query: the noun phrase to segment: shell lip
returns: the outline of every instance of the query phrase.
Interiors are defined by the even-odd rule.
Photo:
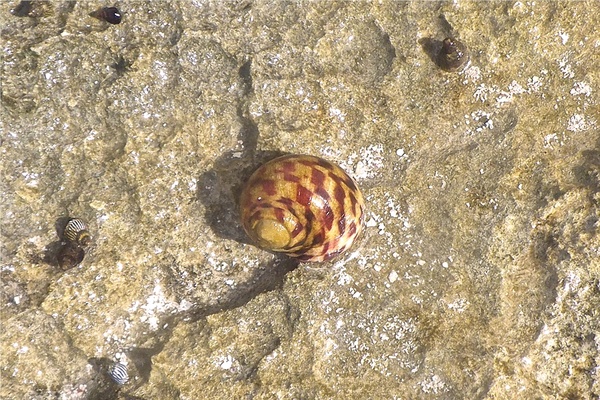
[[[284,224],[274,219],[265,218],[257,221],[253,224],[251,231],[253,237],[254,237],[261,247],[271,249],[274,251],[279,251],[284,250],[291,240],[291,236]]]

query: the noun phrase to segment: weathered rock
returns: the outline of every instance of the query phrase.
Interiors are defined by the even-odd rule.
[[[200,398],[490,398],[595,398],[599,396],[600,212],[599,60],[594,29],[600,21],[592,2],[471,2],[449,3],[409,2],[119,2],[122,22],[113,26],[88,15],[97,7],[84,2],[35,2],[35,8],[11,14],[19,2],[0,7],[4,53],[0,148],[2,316],[2,398]],[[236,205],[241,183],[261,161],[281,152],[306,153],[331,159],[356,178],[367,199],[366,228],[358,244],[342,258],[320,266],[307,266],[274,256],[251,245],[242,230]],[[81,264],[64,272],[57,266],[59,220],[75,216],[86,220],[93,239]],[[462,72],[441,71],[430,51],[446,37],[458,37],[469,48],[470,65]],[[126,366],[130,380],[122,386],[107,379],[106,367],[116,362]]]

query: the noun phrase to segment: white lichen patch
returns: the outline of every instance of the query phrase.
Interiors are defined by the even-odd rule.
[[[527,88],[528,93],[532,93],[539,92],[541,89],[543,85],[543,81],[541,77],[537,76],[533,76],[528,79],[527,84]]]
[[[209,264],[212,268],[212,269],[218,272],[224,272],[230,270],[233,266],[232,264],[236,262],[235,261],[231,264],[230,265],[227,261],[222,260],[220,256],[216,253],[212,252],[207,258],[208,265]]]
[[[155,282],[155,285],[151,294],[146,299],[146,303],[141,305],[138,301],[134,302],[128,311],[133,313],[140,309],[144,311],[140,319],[140,321],[148,324],[150,329],[154,331],[158,330],[161,315],[177,311],[180,308],[178,304],[168,300],[165,295],[162,287],[159,282]]]
[[[231,370],[234,364],[235,360],[231,355],[227,355],[223,356],[219,356],[215,361],[216,366],[222,369],[227,370]]]
[[[463,80],[463,84],[468,84],[470,80],[470,82],[475,82],[481,79],[481,71],[479,67],[474,65],[471,65],[462,72],[463,75],[465,79]]]
[[[389,217],[400,220],[401,224],[401,230],[405,231],[410,228],[411,228],[411,224],[407,215],[402,211],[404,211],[402,207],[396,203],[396,201],[391,197],[386,200],[386,206],[388,210]]]
[[[572,89],[570,90],[570,94],[574,96],[583,95],[587,97],[591,96],[592,90],[592,89],[590,85],[586,82],[580,81],[582,82],[575,82]]]
[[[381,144],[372,144],[364,148],[364,147],[353,153],[349,156],[347,161],[340,161],[339,166],[346,171],[351,172],[351,174],[355,179],[360,180],[374,178],[377,174],[384,166],[383,145]],[[321,150],[322,155],[327,158],[339,158],[339,152],[329,147],[326,147]]]
[[[513,100],[514,96],[526,93],[526,89],[516,81],[514,79],[509,85],[507,91],[502,91],[496,102],[501,103],[511,102]]]
[[[481,84],[477,86],[473,95],[476,100],[479,101],[484,102],[486,101],[491,90],[492,89],[485,84],[486,83],[481,83]]]
[[[560,139],[559,138],[557,133],[552,133],[545,136],[544,136],[543,140],[543,144],[544,148],[552,149],[556,147],[558,147],[564,145],[564,141]]]
[[[336,272],[337,282],[338,286],[345,286],[353,282],[354,280],[346,271],[343,267]]]
[[[117,318],[103,334],[104,339],[107,344],[114,343],[122,343],[130,335],[132,326],[132,321],[127,318]],[[105,350],[103,346],[96,346],[96,355],[102,355]]]
[[[563,75],[563,78],[567,78],[570,79],[574,78],[575,74],[572,69],[572,68],[571,64],[570,64],[567,56],[565,56],[558,61],[559,67]]]
[[[376,371],[386,376],[390,376],[400,368],[407,372],[417,370],[419,366],[419,361],[413,357],[419,348],[416,340],[417,330],[414,322],[411,318],[403,319],[398,316],[385,316],[371,310],[365,314],[357,314],[345,309],[339,308],[331,311],[333,315],[322,323],[316,333],[321,337],[317,349],[321,359],[328,360],[340,352],[349,352],[358,361],[351,367],[360,370],[365,368]],[[380,352],[381,343],[385,343],[395,351]]]
[[[490,86],[484,83],[479,84],[475,89],[473,96],[477,102],[486,102],[490,96],[496,96],[495,101],[498,106],[503,104],[510,103],[514,100],[516,96],[530,92],[525,87],[515,80],[512,80],[505,90],[495,85]],[[530,78],[528,84],[534,78]]]
[[[591,123],[586,118],[583,114],[573,114],[569,119],[566,129],[572,132],[581,132],[586,130],[590,127]]]
[[[492,119],[492,114],[483,110],[476,110],[469,115],[465,115],[465,124],[468,128],[465,133],[467,135],[472,135],[475,133],[479,133],[485,130],[492,130],[494,127],[494,123]],[[475,126],[472,128],[469,127],[474,123]]]
[[[421,390],[425,393],[439,394],[448,391],[448,389],[445,383],[437,374],[433,374],[424,380],[420,382]]]
[[[341,122],[344,122],[346,115],[343,111],[333,106],[329,108],[329,114],[331,117],[336,119]]]
[[[561,31],[560,30],[557,34],[560,38],[563,45],[565,45],[568,41],[570,36],[567,32]]]
[[[458,298],[453,301],[448,303],[447,302],[447,307],[452,310],[461,313],[465,311],[469,305],[471,303],[467,300],[462,298]]]

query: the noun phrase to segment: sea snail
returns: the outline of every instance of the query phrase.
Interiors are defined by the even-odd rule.
[[[57,260],[59,265],[62,270],[67,270],[77,266],[82,262],[85,255],[84,249],[76,242],[72,241],[68,241],[61,247],[57,255]]]
[[[307,155],[286,155],[270,161],[258,168],[251,176],[243,188],[240,200],[240,207],[243,226],[249,237],[261,248],[275,252],[281,252],[300,260],[313,262],[329,260],[349,248],[360,234],[362,228],[364,208],[364,199],[354,180],[339,167],[321,158]]]
[[[122,18],[121,13],[118,8],[114,7],[104,7],[88,14],[91,16],[98,19],[103,20],[111,24],[120,24]]]
[[[115,362],[108,367],[107,373],[110,378],[118,385],[125,385],[129,380],[129,376],[127,370],[127,366],[121,363]]]
[[[92,238],[87,229],[86,223],[82,220],[78,218],[71,218],[67,223],[65,227],[63,235],[66,240],[77,243],[79,245],[84,247],[90,244]]]
[[[464,70],[469,66],[470,60],[470,54],[465,44],[457,39],[449,37],[442,40],[442,45],[437,57],[437,65],[446,72],[460,72]]]

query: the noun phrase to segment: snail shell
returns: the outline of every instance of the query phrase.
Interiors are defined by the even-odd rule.
[[[70,241],[75,242],[80,245],[85,247],[90,243],[92,238],[87,229],[86,223],[82,220],[78,218],[74,218],[69,220],[65,227],[63,237]]]
[[[450,37],[443,39],[442,45],[437,58],[437,65],[446,72],[453,72],[455,71],[460,72],[467,68],[470,62],[470,54],[465,44],[457,39]]]
[[[103,7],[89,14],[91,16],[98,19],[103,20],[111,24],[120,24],[122,18],[121,13],[118,8],[114,7]]]
[[[66,270],[73,268],[80,264],[83,260],[85,253],[83,249],[77,242],[73,241],[68,241],[61,247],[57,255],[57,260],[59,265],[61,269]]]
[[[109,367],[107,371],[108,376],[118,385],[125,385],[129,380],[129,376],[127,370],[127,366],[123,364],[118,362],[113,362]]]
[[[351,246],[360,233],[362,227],[364,208],[364,199],[354,180],[339,167],[321,158],[305,155],[287,155],[268,162],[257,169],[252,175],[243,189],[240,200],[241,218],[245,230],[250,237],[259,247],[275,252],[282,252],[304,261],[323,261],[333,258]]]

